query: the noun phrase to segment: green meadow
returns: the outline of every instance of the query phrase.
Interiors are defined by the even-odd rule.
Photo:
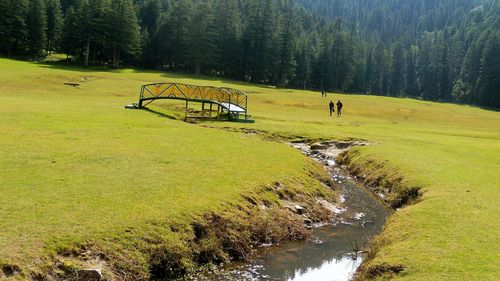
[[[147,259],[134,251],[144,245],[147,236],[184,248],[182,232],[173,231],[176,227],[189,228],[191,223],[207,212],[219,212],[244,203],[243,195],[276,202],[279,197],[265,188],[279,181],[304,193],[319,192],[321,184],[311,175],[321,173],[321,167],[285,144],[262,140],[260,136],[228,131],[226,127],[253,129],[287,137],[296,136],[311,139],[363,139],[371,144],[358,149],[354,161],[360,164],[379,163],[382,172],[398,172],[406,184],[420,187],[423,193],[420,202],[394,212],[378,240],[381,246],[366,266],[403,265],[404,271],[392,278],[406,280],[500,280],[500,208],[500,113],[473,107],[397,98],[356,95],[331,94],[326,98],[315,92],[273,88],[207,77],[128,69],[116,71],[70,67],[0,59],[0,266],[15,265],[24,271],[42,271],[60,252],[85,243],[97,244],[120,257],[135,258],[137,267],[147,267]],[[149,106],[153,111],[123,109],[125,105],[138,100],[140,85],[153,82],[173,82],[238,88],[249,94],[249,111],[256,123],[210,122],[191,124],[176,120],[182,102],[158,101]],[[342,118],[328,116],[328,101],[344,101],[345,109]],[[80,83],[81,78],[89,78],[78,88],[64,86],[65,82]]]

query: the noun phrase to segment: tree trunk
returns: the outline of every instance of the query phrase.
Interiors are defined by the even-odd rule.
[[[117,69],[119,68],[120,58],[120,50],[118,47],[117,53],[116,68]]]
[[[88,67],[89,62],[90,44],[90,40],[87,40],[85,55],[85,59],[84,64],[85,67]]]
[[[112,64],[113,68],[116,68],[116,47],[113,47],[113,53]]]
[[[119,68],[120,52],[120,48],[115,46],[113,48],[113,63],[112,61],[113,68],[117,69]]]
[[[51,55],[51,47],[52,49],[51,44],[51,39],[48,39],[47,46],[47,50],[46,54],[49,55]]]
[[[95,66],[96,64],[96,52],[97,46],[94,46],[93,50],[92,51],[93,55],[92,53],[92,65]]]

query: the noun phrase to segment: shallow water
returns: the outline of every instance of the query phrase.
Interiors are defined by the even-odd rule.
[[[311,154],[308,146],[302,145],[293,145],[327,166],[334,180],[341,186],[342,195],[339,201],[343,202],[342,209],[337,210],[337,219],[335,224],[313,229],[312,239],[305,241],[293,241],[281,245],[260,250],[255,257],[243,263],[234,263],[216,272],[197,279],[204,280],[270,280],[303,281],[309,280],[313,281],[336,281],[349,280],[353,275],[362,262],[363,255],[357,253],[354,249],[361,250],[371,238],[381,230],[390,212],[374,195],[349,176],[334,163],[333,156],[324,151]]]

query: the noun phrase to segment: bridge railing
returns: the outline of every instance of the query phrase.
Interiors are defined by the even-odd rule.
[[[235,89],[227,88],[220,88],[208,86],[199,86],[175,83],[155,83],[153,84],[142,85],[141,90],[139,103],[142,107],[144,101],[152,101],[158,99],[178,99],[203,102],[216,102],[220,104],[226,103],[238,106],[247,111],[248,101],[246,93]]]
[[[220,88],[230,93],[231,101],[230,103],[234,104],[248,111],[248,99],[247,94],[239,90],[230,88]]]

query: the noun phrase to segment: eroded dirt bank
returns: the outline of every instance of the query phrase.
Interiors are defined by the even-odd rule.
[[[378,234],[385,222],[385,218],[390,212],[370,211],[382,202],[385,207],[379,208],[396,210],[407,205],[418,201],[421,195],[420,188],[406,184],[397,172],[387,173],[384,164],[378,163],[369,159],[361,162],[357,157],[361,153],[355,148],[369,144],[361,141],[324,141],[303,143],[299,138],[292,145],[311,158],[321,163],[332,175],[332,179],[343,193],[339,202],[332,206],[336,215],[330,223],[334,225],[333,230],[325,227],[318,231],[313,231],[313,237],[308,242],[286,243],[282,246],[261,251],[257,257],[253,257],[247,263],[238,263],[218,269],[214,273],[199,275],[189,280],[307,280],[314,276],[315,280],[328,280],[332,275],[346,281],[353,277],[359,280],[370,279],[383,276],[388,277],[398,274],[404,270],[404,266],[399,264],[368,265],[370,260],[377,254],[377,250],[383,245],[383,236]],[[366,191],[361,192],[377,199],[375,201],[365,200],[357,201],[351,199],[345,204],[345,196],[350,197],[361,189]],[[342,214],[346,209],[366,211],[348,215]],[[341,224],[353,226],[360,223],[362,228],[348,230]],[[361,183],[357,188],[350,187],[347,181],[354,181]],[[343,239],[349,239],[351,245],[347,250],[343,244]],[[336,252],[335,261],[330,260],[332,256],[331,252]],[[335,239],[331,239],[330,233],[334,233]],[[321,253],[326,248],[327,256]],[[315,247],[316,243],[323,244]],[[345,170],[349,171],[346,175]]]
[[[364,246],[382,229],[386,218],[391,212],[387,206],[371,192],[365,188],[336,163],[337,156],[352,146],[366,145],[361,142],[331,142],[299,143],[290,143],[309,157],[322,164],[324,168],[330,175],[335,187],[340,192],[339,199],[334,205],[318,198],[317,203],[326,206],[334,213],[333,219],[325,223],[313,225],[311,238],[302,241],[286,242],[274,247],[264,247],[260,249],[245,262],[238,262],[216,269],[209,273],[205,272],[192,276],[187,280],[207,280],[211,281],[226,280],[248,281],[253,280],[300,280],[331,281],[332,276],[337,280],[348,280],[352,277],[364,258]]]
[[[405,180],[404,176],[394,169],[387,163],[378,161],[365,156],[358,148],[370,144],[362,141],[320,141],[312,144],[310,150],[305,153],[329,166],[328,161],[333,157],[339,165],[358,181],[362,182],[365,187],[394,211],[409,205],[417,203],[420,199],[422,195],[421,187],[413,185]],[[400,264],[391,264],[387,263],[381,264],[371,265],[370,262],[377,254],[379,249],[385,245],[385,241],[383,232],[373,238],[365,248],[365,258],[354,276],[354,280],[369,280],[382,277],[389,278],[404,271],[404,265]],[[299,144],[300,149],[303,144]]]

